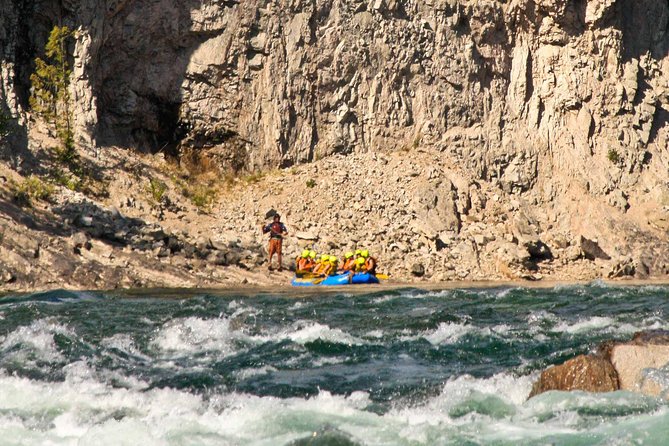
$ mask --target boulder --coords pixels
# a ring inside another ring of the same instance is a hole
[[[295,233],[295,237],[300,240],[311,241],[315,242],[319,240],[319,236],[309,231],[300,231]]]
[[[582,355],[552,367],[542,372],[540,378],[533,386],[530,397],[552,390],[568,391],[577,390],[592,392],[605,392],[618,390],[618,376],[612,364],[602,356],[594,355]]]
[[[72,235],[70,239],[73,249],[75,253],[79,253],[82,248],[88,250],[90,250],[92,246],[88,236],[85,232],[77,232]]]
[[[599,245],[596,241],[591,240],[581,236],[579,242],[580,247],[584,257],[589,260],[601,259],[606,260],[610,260],[611,258]]]
[[[635,272],[634,274],[636,278],[643,279],[647,278],[650,274],[650,269],[648,265],[644,259],[640,257],[635,263]]]
[[[669,390],[669,382],[666,369],[669,365],[669,332],[661,331],[650,332],[637,333],[631,342],[614,344],[610,349],[610,359],[618,374],[620,389],[647,394],[653,396],[662,396],[666,397]]]
[[[626,258],[621,260],[616,263],[608,274],[608,278],[614,278],[631,277],[635,275],[636,269],[633,260],[630,258]]]
[[[538,239],[533,240],[526,240],[523,244],[527,250],[530,255],[531,259],[536,260],[549,260],[553,258],[553,255],[550,249],[545,243]]]
[[[235,251],[230,251],[226,253],[225,254],[225,263],[228,265],[236,265],[240,263],[242,259],[242,257],[240,253]]]
[[[425,272],[425,267],[420,263],[414,263],[411,267],[410,271],[412,275],[417,276],[415,277],[420,277],[424,276]]]
[[[76,221],[77,222],[79,226],[86,227],[92,227],[93,225],[93,216],[89,215],[81,214]]]
[[[411,223],[417,233],[423,233],[431,239],[435,239],[442,233],[446,232],[459,233],[461,224],[460,216],[457,210],[456,201],[457,196],[451,182],[447,180],[435,185],[428,183],[420,185],[415,192],[415,198],[413,204],[413,210],[417,218]]]
[[[12,271],[2,268],[4,269],[0,269],[0,281],[7,284],[12,283],[16,281],[16,276]]]

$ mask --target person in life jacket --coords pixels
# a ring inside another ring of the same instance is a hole
[[[341,268],[343,272],[350,272],[354,270],[355,266],[355,260],[354,253],[349,251],[345,253],[344,258],[345,259],[343,264]]]
[[[296,259],[296,274],[298,274],[309,271],[309,262],[310,264],[309,250],[305,249]]]
[[[312,273],[316,265],[316,252],[310,249],[309,253],[306,266],[308,271]]]
[[[316,259],[315,264],[312,270],[313,274],[322,274],[322,271],[325,267],[329,257],[327,254],[322,254]]]
[[[362,272],[363,272],[363,268],[365,264],[365,259],[361,257],[357,257],[355,260],[354,264],[354,268],[353,272],[357,273]]]
[[[363,260],[364,258],[364,263],[362,267],[362,271],[371,274],[375,276],[378,263],[376,259],[369,255],[369,250],[362,250],[360,255]]]
[[[274,254],[277,253],[278,267],[278,271],[282,271],[282,242],[284,237],[288,235],[287,229],[283,223],[281,223],[279,214],[274,214],[272,223],[262,226],[262,232],[270,234],[269,244],[268,248],[269,254],[268,270],[272,271],[272,259]]]
[[[311,272],[314,268],[316,263],[315,260],[316,256],[316,252],[312,250],[310,250],[308,254],[308,256],[306,260],[305,270]]]
[[[335,275],[337,271],[338,261],[337,257],[331,255],[327,257],[327,261],[325,262],[323,267],[320,273],[324,276]]]

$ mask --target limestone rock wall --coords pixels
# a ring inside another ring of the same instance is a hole
[[[229,148],[243,151],[245,167],[252,169],[307,161],[330,153],[392,149],[420,144],[438,146],[467,162],[482,178],[499,178],[509,189],[527,189],[544,169],[561,168],[596,192],[606,193],[619,185],[636,181],[638,172],[656,156],[666,158],[667,72],[669,6],[661,0],[593,0],[582,3],[564,0],[517,0],[506,2],[475,0],[289,0],[131,1],[73,0],[57,2],[30,0],[6,4],[3,13],[3,99],[17,109],[12,97],[20,90],[25,100],[28,65],[57,21],[79,29],[74,55],[74,88],[80,137],[106,144],[138,145],[152,151],[185,138],[190,145],[213,146],[237,139]],[[618,152],[619,166],[606,160],[610,149]]]

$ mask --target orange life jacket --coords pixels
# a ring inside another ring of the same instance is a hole
[[[342,266],[342,270],[345,271],[354,271],[355,267],[355,258],[351,257],[352,258],[347,259]]]
[[[307,258],[305,264],[305,270],[310,271],[312,271],[316,264],[316,262],[311,258]]]
[[[297,270],[302,271],[307,271],[310,269],[309,266],[309,258],[300,257],[297,261]]]

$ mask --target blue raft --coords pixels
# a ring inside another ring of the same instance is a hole
[[[379,283],[379,279],[376,276],[369,273],[356,273],[351,276],[349,273],[344,273],[336,275],[329,276],[324,279],[320,278],[294,278],[291,283],[294,286],[333,286],[355,284],[374,284]]]

